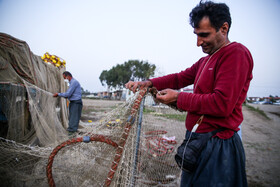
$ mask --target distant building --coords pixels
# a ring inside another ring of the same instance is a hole
[[[247,101],[248,99],[248,102],[255,102],[260,101],[260,97],[248,97]]]

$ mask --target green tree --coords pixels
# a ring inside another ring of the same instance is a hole
[[[86,90],[85,91],[83,87],[81,87],[82,96],[83,95],[89,95],[90,93],[90,91]]]
[[[273,97],[275,96],[269,95],[269,98],[272,103],[275,103],[276,101],[275,97],[276,97],[278,96]]]
[[[118,64],[110,69],[111,70],[103,70],[99,77],[100,81],[103,86],[107,85],[109,89],[112,88],[123,88],[125,84],[126,83],[130,80],[135,81],[139,81],[147,79],[153,76],[154,76],[154,72],[156,68],[156,66],[145,61],[134,60],[130,60],[122,64]]]

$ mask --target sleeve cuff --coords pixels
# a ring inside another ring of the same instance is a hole
[[[189,98],[190,93],[180,92],[177,99],[177,108],[184,110],[185,110],[189,109],[190,101],[190,96]]]
[[[177,99],[177,108],[182,109],[182,101],[181,97],[182,93],[179,93]]]

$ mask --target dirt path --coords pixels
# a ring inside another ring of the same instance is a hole
[[[272,105],[250,105],[256,108],[263,110],[271,120],[266,119],[258,113],[253,112],[246,107],[243,107],[244,120],[242,124],[242,135],[246,156],[247,179],[250,186],[280,186],[280,135],[279,137],[280,129],[280,120],[279,116],[280,112],[280,107]],[[279,115],[275,115],[276,112]]]
[[[249,187],[274,186],[280,186],[280,134],[280,106],[270,105],[251,105],[264,111],[271,120],[265,118],[259,114],[250,110],[244,106],[243,108],[244,120],[242,124],[242,139],[246,155],[246,167],[248,183]],[[85,123],[88,119],[89,120],[97,121],[109,111],[115,107],[124,102],[120,101],[100,100],[92,100],[86,99],[83,100],[84,104],[82,119]]]

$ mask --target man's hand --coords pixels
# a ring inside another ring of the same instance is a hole
[[[54,93],[56,94],[53,94],[53,97],[58,97],[58,93]]]
[[[138,88],[141,89],[152,86],[152,82],[150,81],[140,81],[136,82],[130,81],[129,82],[125,84],[125,87],[130,90],[133,91],[134,94],[136,92]]]
[[[163,90],[157,93],[156,98],[159,102],[169,105],[168,104],[176,103],[177,101],[177,97],[178,99],[179,92],[176,91],[171,89],[166,89],[164,90]]]

